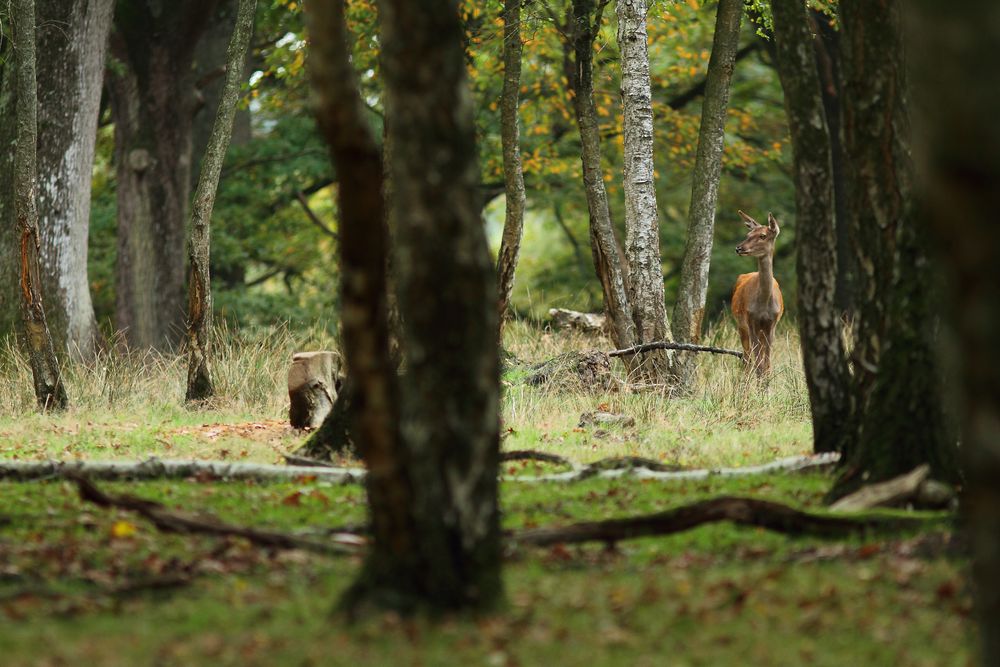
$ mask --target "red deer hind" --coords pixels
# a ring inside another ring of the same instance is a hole
[[[775,327],[785,311],[779,284],[773,275],[773,258],[775,241],[780,231],[777,219],[769,212],[767,225],[761,225],[743,211],[737,211],[749,230],[745,240],[736,247],[736,253],[741,256],[756,257],[758,264],[758,272],[739,275],[732,294],[731,306],[738,328],[744,352],[744,361],[755,370],[761,379],[769,374],[771,366],[771,353]]]

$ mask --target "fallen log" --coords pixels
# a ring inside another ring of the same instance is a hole
[[[921,508],[936,509],[947,507],[954,499],[954,492],[947,486],[929,479],[930,465],[924,464],[906,474],[884,482],[867,485],[855,492],[838,500],[829,507],[830,511],[843,512],[861,511],[879,507],[894,507],[911,504]]]
[[[843,537],[875,530],[887,530],[896,531],[910,529],[926,524],[928,518],[879,517],[851,518],[809,513],[776,502],[740,497],[718,497],[658,513],[635,517],[572,524],[562,527],[530,529],[506,535],[516,545],[546,546],[590,542],[613,543],[627,539],[674,534],[712,523],[727,521],[735,524],[760,528],[792,536],[811,536],[827,538]]]
[[[730,349],[686,343],[681,343],[661,341],[643,344],[623,349],[611,351],[606,354],[610,357],[618,357],[633,354],[639,354],[656,350],[676,350],[692,352],[704,352],[736,356],[742,359],[744,354],[741,351]]]
[[[202,478],[228,480],[280,481],[300,479],[304,477],[345,484],[362,482],[366,472],[360,469],[299,466],[281,466],[261,464],[206,461],[160,459],[154,457],[140,462],[114,461],[0,461],[0,480],[21,481],[84,477],[101,480],[137,480]]]
[[[286,533],[258,529],[226,523],[210,515],[196,515],[167,509],[161,503],[125,494],[119,495],[106,494],[84,477],[78,475],[75,479],[81,500],[106,508],[115,508],[135,512],[152,522],[157,529],[163,532],[186,534],[204,534],[222,537],[237,537],[245,539],[258,546],[280,549],[298,549],[328,555],[353,554],[358,552],[366,541],[356,536],[332,536],[326,541],[310,540]]]
[[[529,460],[575,467],[578,465],[564,457],[550,453],[531,450],[513,450],[500,453],[500,461],[505,462],[523,460]]]
[[[556,327],[564,329],[573,329],[590,333],[600,333],[606,331],[607,325],[607,317],[602,313],[588,313],[559,308],[552,308],[547,313]]]

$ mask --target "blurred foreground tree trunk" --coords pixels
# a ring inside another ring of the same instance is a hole
[[[618,22],[618,41],[621,58],[621,87],[623,110],[623,133],[624,137],[623,182],[625,197],[626,253],[629,268],[627,288],[635,327],[636,344],[672,340],[666,311],[661,259],[653,157],[654,131],[649,59],[647,44],[646,16],[648,9],[646,0],[617,0],[616,7]],[[645,382],[660,384],[673,384],[673,359],[669,352],[661,350],[643,355],[635,370]]]
[[[911,0],[906,4],[910,14],[915,92],[923,115],[916,119],[925,143],[918,147],[921,182],[935,244],[945,258],[945,280],[927,279],[945,283],[948,295],[946,317],[956,338],[954,348],[959,377],[963,454],[967,487],[961,504],[973,544],[976,607],[981,629],[981,665],[1000,665],[1000,480],[1000,318],[1000,227],[995,219],[1000,205],[1000,76],[994,60],[1000,46],[1000,5],[990,0],[975,0],[964,3],[941,3],[934,0]]]
[[[88,240],[92,174],[99,107],[104,77],[106,52],[114,2],[110,0],[41,0],[38,4],[38,124],[40,135],[46,138],[38,146],[38,174],[42,185],[38,194],[38,205],[42,276],[46,301],[46,315],[56,349],[86,359],[93,355],[98,334],[87,274]]]
[[[129,345],[141,348],[166,348],[180,341],[184,328],[185,246],[187,214],[191,188],[192,135],[193,117],[199,105],[193,63],[195,48],[219,0],[183,0],[165,5],[155,0],[136,0],[119,4],[111,40],[113,66],[109,68],[108,89],[115,126],[115,151],[118,229],[118,251],[116,271],[116,326],[124,331]]]
[[[637,342],[634,322],[627,292],[629,283],[628,271],[614,232],[601,164],[600,129],[593,94],[593,59],[594,41],[599,31],[604,10],[609,0],[573,0],[570,14],[565,24],[564,67],[580,136],[584,184],[589,211],[591,248],[596,272],[602,286],[605,310],[609,318],[612,342],[620,349],[633,346]]]
[[[812,415],[814,448],[816,452],[838,451],[841,447],[849,405],[849,374],[836,297],[838,274],[833,165],[830,139],[806,9],[799,0],[772,0],[776,65],[782,85],[792,141],[794,178],[796,193],[796,236],[799,324],[802,353]]]
[[[853,162],[850,196],[861,287],[854,360],[853,419],[849,422],[841,474],[830,496],[839,497],[863,484],[881,481],[904,474],[923,462],[931,465],[933,478],[948,482],[958,482],[958,450],[947,424],[936,333],[938,289],[927,279],[940,271],[929,259],[927,239],[915,206],[908,109],[908,87],[899,1],[872,3],[865,0],[843,0],[841,7],[845,71],[844,122],[848,153]]]
[[[345,356],[352,383],[356,441],[369,469],[368,488],[373,541],[360,574],[342,602],[352,612],[370,607],[414,611],[492,607],[501,597],[497,469],[499,453],[499,370],[496,307],[496,282],[479,213],[473,124],[462,49],[463,32],[454,0],[416,6],[401,0],[386,0],[381,6],[389,131],[393,138],[392,191],[397,250],[395,263],[407,374],[398,380],[390,354],[385,275],[388,233],[385,227],[382,168],[379,152],[367,125],[350,60],[342,1],[309,5],[313,78],[319,97],[319,121],[335,162],[343,180],[339,190]]]
[[[20,266],[19,289],[24,325],[22,336],[23,347],[28,357],[33,376],[36,400],[42,410],[66,408],[68,403],[44,310],[39,252],[40,243],[38,226],[36,153],[37,133],[36,33],[34,0],[17,0],[12,5],[13,16],[17,90],[16,119],[17,134],[14,161],[14,202],[18,252],[9,259]]]
[[[230,140],[244,73],[244,62],[252,33],[257,0],[240,0],[238,12],[227,53],[225,85],[219,102],[215,121],[201,166],[191,215],[189,250],[190,255],[187,330],[188,369],[186,395],[187,401],[204,400],[214,394],[210,366],[210,352],[212,328],[212,299],[210,275],[210,239],[211,217],[223,164]]]
[[[497,275],[499,294],[498,313],[501,334],[504,325],[513,287],[523,231],[525,207],[525,189],[521,164],[518,113],[522,47],[520,27],[521,17],[521,0],[505,0],[503,12],[503,45],[504,77],[501,98],[501,135],[505,189],[505,218],[501,244],[497,262]]]
[[[679,291],[673,312],[673,334],[679,342],[700,343],[707,292],[724,144],[725,130],[732,77],[739,43],[740,27],[744,9],[742,0],[719,0],[712,50],[708,67],[695,166],[693,173],[687,237],[681,271]],[[684,384],[690,382],[694,364],[693,354],[679,357],[678,371]]]

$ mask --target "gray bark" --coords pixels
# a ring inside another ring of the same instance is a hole
[[[120,66],[109,69],[108,88],[115,125],[115,156],[117,185],[118,253],[116,271],[116,326],[124,331],[129,345],[141,348],[167,348],[179,341],[184,331],[185,302],[185,230],[191,186],[192,120],[198,106],[192,65],[195,47],[218,0],[186,0],[172,4],[170,11],[161,11],[160,3],[153,0],[135,0],[116,15],[110,50]]]
[[[0,254],[4,259],[0,264],[0,331],[6,334],[15,330],[20,320],[18,276],[20,264],[13,259],[17,256],[17,233],[14,209],[14,161],[17,126],[14,122],[1,122],[0,127]],[[16,71],[12,40],[5,36],[0,41],[0,118],[14,118],[16,114]],[[8,18],[4,10],[0,8],[0,18],[6,22]]]
[[[36,147],[38,135],[37,118],[36,37],[34,0],[18,0],[13,4],[17,90],[16,119],[17,131],[14,161],[14,203],[19,252],[11,258],[20,267],[19,288],[24,326],[22,342],[32,370],[36,399],[41,410],[64,409],[68,403],[45,314],[40,264],[37,200],[38,193],[37,184]]]
[[[920,168],[931,230],[946,259],[947,321],[958,345],[953,350],[957,363],[966,483],[961,505],[970,534],[974,558],[972,590],[980,628],[980,665],[1000,665],[1000,549],[1000,363],[1000,302],[996,299],[1000,291],[1000,228],[995,221],[1000,202],[1000,73],[994,65],[1000,45],[1000,5],[990,0],[978,0],[962,3],[941,3],[934,0],[912,0],[906,4],[911,23],[914,82],[922,116],[915,119],[924,141]]]
[[[38,170],[40,181],[38,199],[42,276],[46,299],[46,315],[57,349],[85,359],[94,354],[97,331],[87,276],[88,239],[92,169],[106,52],[113,6],[113,0],[42,0],[37,4],[39,24],[38,46],[41,57],[38,64],[39,133],[46,139],[38,145]]]
[[[518,114],[522,48],[520,28],[520,10],[521,0],[505,0],[503,13],[504,31],[503,57],[504,61],[504,79],[501,97],[501,134],[505,191],[505,218],[501,245],[497,262],[497,275],[499,294],[498,313],[501,332],[504,324],[513,286],[523,231],[525,204],[525,189],[521,164]]]
[[[772,0],[777,69],[782,85],[792,141],[794,178],[796,189],[796,228],[799,325],[803,360],[812,413],[814,452],[839,451],[849,408],[849,376],[836,299],[838,275],[833,165],[831,146],[806,10],[799,0]]]
[[[682,265],[679,290],[673,313],[673,334],[678,341],[696,343],[700,340],[707,293],[719,184],[721,176],[724,140],[731,81],[736,59],[743,8],[742,0],[719,0],[712,50],[708,68],[696,159],[692,180],[692,190],[689,210],[688,233]],[[693,368],[693,358],[680,359],[678,371],[683,381],[689,382]]]
[[[593,46],[607,0],[595,4],[594,0],[573,0],[572,13],[565,31],[568,35],[564,63],[576,119],[580,134],[584,184],[589,211],[591,248],[596,272],[602,286],[605,309],[610,319],[612,340],[618,348],[630,347],[636,343],[636,331],[627,292],[628,274],[615,237],[601,166],[600,131],[593,95]]]
[[[618,18],[618,41],[621,57],[621,91],[623,107],[624,159],[623,168],[623,184],[625,196],[626,253],[629,270],[629,296],[635,328],[637,344],[671,340],[669,324],[667,320],[659,242],[659,232],[654,174],[653,147],[654,141],[652,101],[646,25],[647,0],[618,0],[616,6]],[[669,380],[672,365],[669,353],[660,350],[645,355],[637,370],[647,381],[662,382]]]
[[[210,341],[212,322],[212,300],[210,276],[210,222],[222,166],[231,136],[243,78],[245,57],[253,30],[253,23],[257,0],[240,0],[234,28],[227,53],[226,79],[213,128],[202,164],[194,199],[189,241],[190,267],[187,331],[188,369],[186,400],[204,400],[214,394],[210,368]]]

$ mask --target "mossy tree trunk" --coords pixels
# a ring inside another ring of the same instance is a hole
[[[842,473],[830,495],[838,498],[865,483],[881,481],[903,474],[922,463],[931,464],[933,478],[949,482],[958,481],[958,450],[948,430],[936,335],[939,291],[932,279],[940,271],[929,259],[926,235],[918,220],[909,143],[908,95],[899,2],[871,3],[860,0],[844,0],[841,10],[851,85],[845,94],[845,127],[854,164],[851,196],[856,234],[868,243],[859,256],[860,281],[869,290],[860,301],[860,336],[855,348],[855,415],[841,467]]]
[[[505,0],[503,12],[503,47],[504,77],[500,103],[501,115],[501,135],[505,192],[505,217],[501,245],[497,262],[497,277],[499,293],[498,311],[501,333],[504,324],[512,292],[523,231],[525,204],[525,189],[521,164],[518,113],[522,47],[520,27],[521,17],[521,0]]]
[[[21,320],[18,278],[20,264],[15,259],[18,255],[17,229],[14,207],[14,163],[17,127],[16,122],[1,122],[0,127],[0,254],[4,259],[0,263],[0,331],[8,332],[16,330]],[[16,118],[16,91],[17,87],[16,66],[12,41],[3,38],[0,42],[0,119]],[[9,26],[9,18],[5,7],[0,7],[0,18]]]
[[[648,8],[646,0],[617,0],[618,31],[617,36],[621,58],[621,88],[623,111],[623,187],[625,195],[626,253],[629,268],[628,295],[635,327],[636,344],[672,340],[666,310],[659,240],[659,224],[656,199],[653,153],[654,140],[652,99],[646,23]],[[661,350],[643,355],[636,369],[639,376],[649,383],[674,384],[672,354]]]
[[[310,30],[314,44],[313,77],[320,99],[320,122],[337,165],[351,164],[349,183],[341,182],[340,193],[345,352],[355,405],[357,445],[369,468],[368,487],[373,541],[360,574],[342,603],[353,612],[369,607],[414,611],[492,607],[501,597],[497,471],[499,452],[499,375],[495,278],[479,213],[473,124],[462,49],[463,32],[454,1],[438,0],[434,7],[388,0],[381,5],[389,130],[393,139],[393,197],[398,293],[408,373],[398,381],[390,358],[385,277],[387,233],[383,225],[373,235],[371,220],[384,220],[381,161],[365,119],[349,58],[342,2],[310,5]]]
[[[210,223],[222,167],[231,136],[243,78],[245,57],[253,30],[253,23],[257,0],[240,0],[234,28],[228,48],[225,83],[213,127],[202,163],[194,199],[190,227],[189,254],[190,259],[187,328],[188,368],[186,400],[191,401],[208,399],[214,393],[210,368],[210,353],[212,317],[212,298],[210,276]]]
[[[974,559],[972,588],[981,630],[981,665],[1000,665],[1000,532],[1000,345],[1000,271],[1000,227],[995,219],[1000,206],[1000,73],[995,66],[996,53],[1000,50],[1000,5],[992,0],[977,0],[961,3],[942,3],[936,0],[914,0],[907,5],[911,21],[916,93],[923,116],[919,125],[926,142],[920,167],[934,244],[946,258],[947,309],[945,318],[956,338],[955,354],[958,361],[963,451],[967,487],[961,504],[971,535]]]
[[[814,452],[838,451],[841,447],[849,405],[849,373],[836,300],[838,265],[832,150],[806,8],[797,0],[772,0],[772,8],[777,67],[782,85],[792,141],[796,210],[796,228],[799,325],[803,360],[813,422]]]
[[[719,0],[714,37],[707,75],[688,218],[688,232],[681,270],[680,285],[673,313],[673,336],[680,342],[699,343],[707,293],[724,144],[725,131],[731,82],[738,48],[743,6],[742,0]],[[678,373],[685,384],[690,382],[694,363],[693,355],[679,357]]]
[[[172,3],[167,11],[157,0],[139,0],[119,4],[109,49],[118,66],[110,68],[107,83],[115,129],[115,150],[118,232],[118,250],[115,281],[116,297],[115,325],[124,331],[128,344],[140,348],[168,348],[182,340],[185,321],[185,247],[191,179],[193,117],[200,105],[193,67],[195,48],[217,5],[219,0],[185,0]]]
[[[39,255],[40,243],[38,225],[37,196],[38,191],[36,162],[37,126],[36,30],[34,0],[16,0],[13,5],[13,16],[17,90],[16,119],[17,130],[14,163],[14,199],[18,252],[11,259],[20,267],[19,288],[24,328],[22,335],[23,346],[28,357],[33,376],[35,396],[39,406],[42,410],[66,408],[68,403],[45,314]]]

